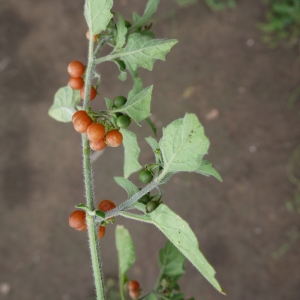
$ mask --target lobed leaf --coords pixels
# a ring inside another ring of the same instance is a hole
[[[117,31],[116,31],[117,33],[115,39],[116,37],[116,45],[114,49],[114,51],[117,51],[123,47],[126,41],[126,39],[127,31],[128,31],[124,21],[121,14],[119,13],[117,13],[118,19],[118,21],[116,25]]]
[[[119,271],[119,275],[120,285],[122,288],[126,280],[126,274],[135,262],[135,250],[133,242],[129,232],[124,226],[118,225],[117,224],[116,231],[116,244],[118,255]]]
[[[139,188],[130,181],[127,179],[123,177],[114,177],[114,179],[118,185],[125,189],[127,193],[129,198],[133,196],[133,195],[139,191]]]
[[[133,173],[142,168],[142,167],[138,161],[140,150],[137,140],[136,134],[128,130],[124,129],[120,129],[121,134],[122,133],[123,137],[124,157],[124,177],[127,178]]]
[[[54,97],[54,102],[52,106],[50,108],[48,112],[49,115],[56,120],[62,122],[70,122],[72,119],[73,114],[76,112],[75,108],[78,104],[80,101],[80,95],[78,90],[73,90],[71,87],[67,86],[59,89],[56,93]]]
[[[110,20],[113,16],[111,12],[110,11],[113,5],[113,0],[85,0],[84,11],[84,15],[90,31],[91,35],[95,35],[100,33],[101,31],[105,30]]]
[[[178,41],[174,39],[166,40],[168,39],[154,39],[146,35],[142,35],[138,33],[134,33],[129,35],[127,43],[123,50],[119,52],[120,56],[125,62],[127,67],[130,65],[133,70],[137,70],[138,67],[142,67],[147,69],[152,70],[154,62],[158,59],[165,60],[165,56],[170,50]]]
[[[213,176],[221,182],[223,181],[219,173],[212,167],[212,163],[208,162],[210,161],[203,160],[200,165],[196,172],[205,176]]]
[[[195,114],[186,114],[184,118],[176,120],[167,126],[163,131],[163,136],[160,141],[159,144],[162,154],[164,163],[164,172],[172,172],[189,171],[187,172],[197,171],[200,167],[203,156],[207,153],[209,146],[209,141],[205,135],[203,127]]]
[[[197,239],[195,235],[187,223],[182,218],[172,211],[165,205],[161,204],[158,208],[148,215],[151,219],[153,224],[158,227],[177,248],[198,270],[219,292],[224,293],[222,289],[219,284],[215,278],[215,272],[213,268],[205,258],[200,251]]]
[[[159,266],[161,270],[161,277],[164,278],[162,277],[172,278],[177,281],[180,277],[181,278],[185,271],[185,256],[169,241],[167,241],[165,246],[164,248],[160,250],[159,257]]]
[[[159,1],[160,0],[149,0],[147,4],[144,12],[142,16],[137,15],[139,14],[133,13],[133,22],[134,20],[133,28],[138,29],[139,29],[150,19],[152,15],[156,12]]]

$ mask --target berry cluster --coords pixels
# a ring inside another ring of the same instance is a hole
[[[79,61],[72,61],[68,66],[68,72],[71,77],[70,78],[68,83],[71,88],[75,90],[80,90],[80,96],[83,100],[84,99],[85,89],[83,76],[85,72],[85,66]],[[90,100],[94,100],[97,95],[97,90],[92,86],[91,85],[90,92]]]
[[[69,225],[73,228],[79,231],[83,231],[87,229],[86,218],[86,214],[84,211],[80,210],[76,210],[71,213],[71,214],[69,218]],[[110,200],[103,200],[98,204],[98,209],[104,212],[107,212],[115,208],[117,206]],[[113,222],[113,218],[110,218],[107,222],[103,222],[103,224],[99,225],[98,230],[98,238],[101,239],[105,234],[106,230],[105,226],[110,222],[108,221]]]
[[[73,114],[72,120],[75,130],[80,133],[86,133],[87,137],[90,142],[90,147],[95,151],[99,151],[105,148],[107,145],[111,147],[117,147],[121,145],[123,140],[123,137],[119,130],[114,129],[107,132],[103,124],[97,123],[93,123],[92,118],[84,110],[80,110]]]

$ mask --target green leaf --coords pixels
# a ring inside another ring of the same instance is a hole
[[[221,182],[223,181],[219,173],[212,167],[212,163],[208,162],[210,161],[203,160],[200,165],[200,166],[196,171],[196,172],[201,174],[205,176],[213,176]]]
[[[113,5],[113,0],[85,0],[84,10],[84,14],[91,34],[91,36],[98,34],[102,31],[105,30],[110,20],[113,16],[111,12],[110,11]]]
[[[163,232],[166,236],[177,248],[196,268],[219,292],[225,294],[223,290],[215,278],[215,272],[213,268],[205,258],[199,249],[198,241],[195,235],[189,226],[187,222],[182,219],[182,218],[172,211],[164,204],[160,204],[154,211],[148,214],[142,215],[136,215],[129,213],[121,213],[122,216],[140,221],[154,224],[158,228]]]
[[[146,300],[158,300],[157,296],[153,293],[149,294],[145,299]]]
[[[119,80],[124,81],[127,79],[126,65],[125,64],[122,60],[116,60],[118,59],[112,61],[118,66],[120,73],[118,77]]]
[[[188,172],[197,171],[200,167],[203,156],[207,153],[209,146],[209,141],[205,135],[203,127],[195,114],[186,114],[184,118],[176,120],[167,126],[163,131],[163,136],[159,143],[163,158],[164,164],[164,170],[168,172],[175,172],[186,171]]]
[[[161,270],[161,278],[166,277],[171,278],[176,281],[180,278],[181,278],[185,271],[185,256],[169,241],[168,240],[165,246],[161,251],[160,249],[159,258],[159,266]]]
[[[142,167],[138,161],[139,156],[140,152],[140,149],[137,142],[137,138],[135,134],[132,132],[128,130],[124,129],[120,129],[121,134],[122,133],[123,137],[124,155],[124,177],[127,178],[133,173],[142,168]]]
[[[139,191],[139,188],[130,181],[127,179],[123,177],[114,177],[114,179],[118,185],[125,189],[128,195],[128,198],[132,197],[133,195]]]
[[[156,137],[157,132],[157,129],[155,125],[150,118],[151,117],[149,117],[145,119],[146,121],[149,125],[153,131]]]
[[[184,294],[182,293],[177,293],[179,294],[172,295],[170,299],[171,300],[184,300]]]
[[[149,0],[144,11],[143,16],[139,16],[138,14],[134,13],[133,14],[133,19],[134,23],[132,27],[136,29],[140,29],[151,17],[155,12],[156,12],[159,1],[160,0]]]
[[[96,210],[95,213],[97,216],[102,218],[105,219],[105,212],[104,212],[100,210]]]
[[[197,239],[195,235],[189,226],[182,218],[172,211],[171,211],[166,205],[162,204],[149,215],[154,225],[158,227],[167,237],[178,249],[198,270],[218,291],[223,292],[219,284],[216,280],[214,276],[215,272],[213,268],[208,262],[200,251]]]
[[[123,47],[126,41],[127,29],[127,28],[125,25],[125,23],[120,13],[117,13],[118,19],[118,21],[116,25],[117,30],[116,39],[116,45],[114,49],[114,52],[117,51]]]
[[[161,156],[158,142],[152,137],[150,135],[147,139],[146,137],[145,139],[152,149],[154,153],[156,159],[156,163],[160,163],[161,159]]]
[[[113,103],[111,99],[110,101],[110,99],[105,97],[105,102],[108,109],[112,109]]]
[[[134,89],[134,92],[131,91],[128,95],[128,98],[126,104],[120,108],[109,111],[113,113],[116,112],[120,112],[124,113],[128,115],[137,123],[138,123],[142,120],[143,120],[149,116],[150,116],[150,106],[153,87],[154,86],[150,86],[140,92],[136,93]]]
[[[74,207],[80,209],[86,212],[87,213],[91,211],[88,206],[85,205],[85,204],[79,203],[81,204],[78,204]]]
[[[56,93],[54,97],[54,102],[52,106],[50,108],[48,112],[49,115],[56,120],[62,122],[70,122],[72,119],[72,117],[76,110],[75,109],[76,105],[80,102],[80,94],[78,90],[74,90],[72,89],[68,86],[59,89]]]
[[[130,65],[133,70],[137,70],[138,67],[142,67],[149,70],[152,70],[154,62],[158,59],[165,60],[165,56],[170,50],[178,41],[174,39],[166,40],[168,39],[153,39],[148,36],[144,36],[138,33],[134,33],[128,36],[128,40],[126,46],[123,50],[119,52],[120,57],[125,61],[127,67]]]
[[[119,270],[119,275],[120,285],[122,288],[124,284],[126,279],[126,274],[132,266],[135,261],[135,250],[133,242],[129,232],[124,226],[117,225],[116,230],[116,245],[118,254]]]

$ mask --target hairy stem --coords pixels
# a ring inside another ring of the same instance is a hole
[[[86,219],[88,230],[89,244],[94,278],[96,291],[97,300],[105,300],[104,287],[103,283],[103,279],[101,267],[101,261],[98,241],[96,221],[95,216],[86,215]],[[89,142],[85,134],[83,134],[82,137],[83,164],[84,182],[86,199],[86,203],[90,210],[94,211],[95,207],[94,200],[93,183],[93,179],[91,163],[90,158],[90,149]],[[88,106],[90,95],[90,89],[94,64],[94,42],[92,38],[89,40],[88,63],[86,70],[85,91],[83,109],[86,110]]]

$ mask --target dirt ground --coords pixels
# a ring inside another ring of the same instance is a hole
[[[201,250],[216,270],[217,278],[227,293],[226,298],[214,290],[188,262],[186,274],[180,283],[183,291],[199,300],[231,299],[236,300],[300,300],[300,242],[295,243],[280,259],[274,259],[271,254],[287,241],[285,233],[299,229],[300,221],[299,214],[286,211],[285,202],[293,198],[295,188],[287,179],[285,165],[300,141],[300,120],[297,110],[287,110],[287,98],[299,84],[300,69],[297,50],[281,47],[273,51],[261,42],[261,33],[257,28],[257,23],[264,20],[265,9],[259,0],[240,0],[235,10],[213,13],[203,1],[191,6],[178,9],[174,0],[162,0],[154,27],[157,37],[177,38],[179,42],[167,57],[167,62],[156,62],[153,72],[140,71],[146,86],[154,84],[152,108],[153,118],[159,129],[188,112],[196,113],[204,125],[211,144],[208,158],[222,175],[224,182],[194,174],[177,174],[165,189],[164,202],[188,221],[198,237]],[[73,231],[68,224],[68,217],[75,205],[83,201],[80,137],[70,125],[56,122],[46,115],[56,90],[68,82],[66,67],[72,59],[86,62],[87,42],[85,38],[86,26],[82,13],[83,1],[1,0],[0,5],[0,122],[1,126],[0,187],[0,300],[90,300],[94,292],[86,234]],[[158,274],[157,252],[165,243],[165,237],[153,227],[117,218],[117,224],[124,224],[130,231],[136,245],[137,261],[130,273],[131,278],[138,278],[145,292],[152,287]],[[113,149],[104,153],[94,164],[96,199],[112,199],[118,204],[126,198],[125,192],[114,183],[113,176],[122,176],[123,149]],[[117,81],[117,71],[114,64],[107,63],[101,66],[102,77],[101,94],[95,105],[103,108],[103,96],[111,98],[128,92],[132,84],[130,79],[123,83]],[[117,279],[117,261],[114,238],[114,226],[110,226],[101,246],[105,278]],[[134,0],[116,1],[115,11],[123,12],[128,20],[133,9],[141,13],[146,1]],[[132,124],[132,129],[139,133],[139,141],[142,148],[141,163],[151,162],[152,154],[142,137],[152,134],[147,125],[144,133]]]

